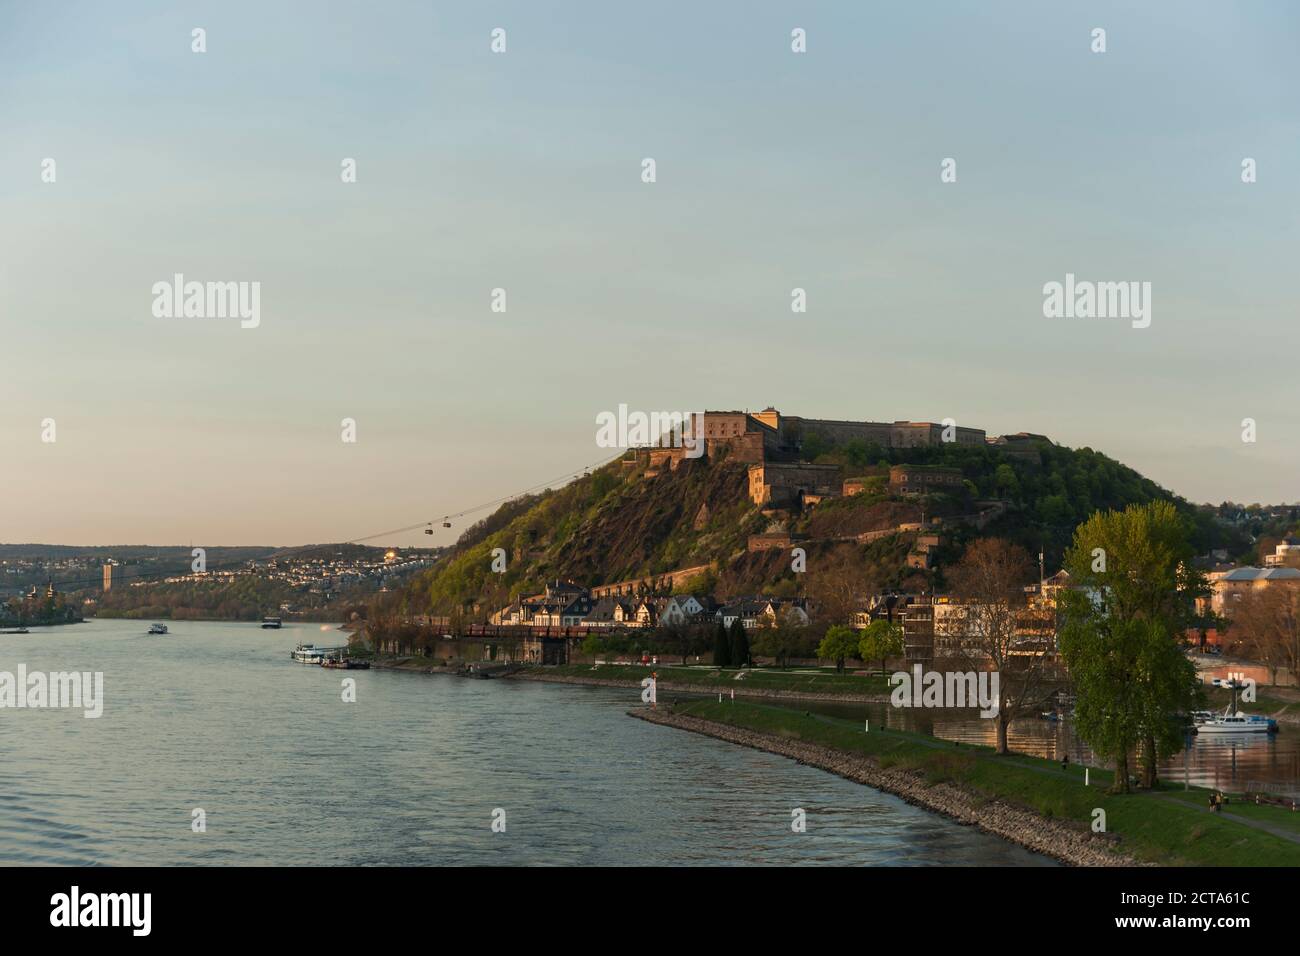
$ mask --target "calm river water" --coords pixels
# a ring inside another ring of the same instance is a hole
[[[0,637],[0,671],[103,671],[104,715],[88,720],[80,710],[0,709],[0,864],[620,864],[1050,865],[1051,861],[833,775],[781,758],[629,718],[623,712],[640,701],[634,691],[375,671],[331,671],[290,661],[295,643],[342,644],[346,635],[330,627],[298,625],[267,632],[252,624],[169,622],[169,636],[146,636],[148,622],[100,621]],[[791,832],[791,810],[807,811],[807,833]],[[356,703],[342,702],[341,680],[356,678]],[[493,811],[505,810],[506,832],[492,832]],[[205,812],[206,832],[192,831],[194,810]]]

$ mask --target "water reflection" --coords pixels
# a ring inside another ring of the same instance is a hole
[[[1192,786],[1243,789],[1249,781],[1300,784],[1300,729],[1285,724],[1279,734],[1191,735],[1184,752],[1161,764],[1161,775],[1168,780],[1186,781]],[[884,704],[839,704],[828,702],[799,702],[790,706],[859,723],[866,718],[879,726],[922,733],[941,739],[991,746],[996,744],[996,721],[980,718],[975,710],[951,711],[897,708]],[[1008,744],[1013,751],[1058,761],[1068,755],[1071,762],[1110,767],[1110,763],[1099,758],[1075,734],[1070,720],[1052,721],[1029,717],[1013,721],[1008,729]]]

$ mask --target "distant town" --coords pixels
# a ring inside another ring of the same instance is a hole
[[[91,616],[114,617],[256,620],[271,613],[314,620],[338,620],[377,594],[404,583],[435,559],[435,549],[384,549],[352,545],[314,546],[297,549],[212,548],[205,551],[206,570],[194,571],[193,548],[95,548],[91,552],[47,554],[48,548],[6,545],[0,561],[0,620],[7,624],[65,623]]]

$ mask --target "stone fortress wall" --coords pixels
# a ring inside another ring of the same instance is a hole
[[[758,505],[778,507],[797,505],[805,496],[815,498],[838,495],[844,490],[834,482],[834,466],[813,465],[801,460],[802,443],[816,434],[829,444],[841,445],[854,441],[894,448],[926,447],[943,444],[946,431],[957,445],[992,446],[1008,453],[1038,457],[1035,442],[1046,437],[1027,433],[990,439],[983,429],[929,422],[896,421],[892,423],[817,419],[783,415],[771,406],[760,411],[706,411],[693,417],[685,433],[690,445],[702,438],[704,442],[703,455],[748,464],[750,497]],[[654,447],[647,450],[648,474],[675,468],[683,459],[700,456],[691,449],[679,447]]]

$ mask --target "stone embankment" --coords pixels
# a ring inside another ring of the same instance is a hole
[[[790,758],[896,796],[916,806],[932,811],[1074,866],[1137,866],[1146,865],[1117,851],[1113,839],[1092,833],[1083,825],[1046,818],[1030,810],[983,798],[951,783],[928,784],[919,772],[902,769],[882,769],[873,758],[801,741],[673,713],[665,709],[639,709],[628,714],[658,724],[681,729]]]

